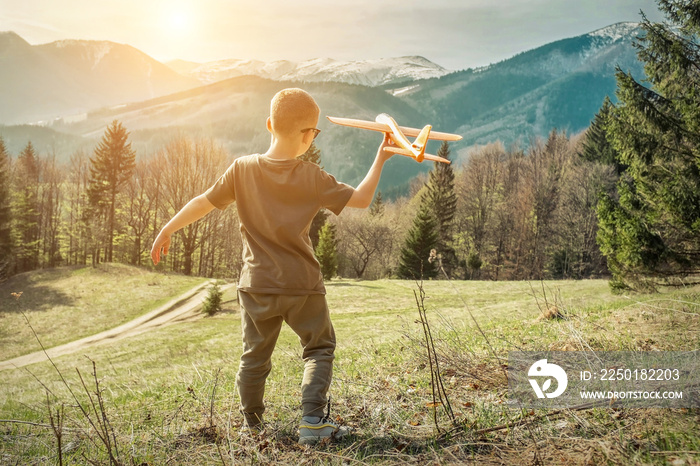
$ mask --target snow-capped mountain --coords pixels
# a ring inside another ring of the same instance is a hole
[[[643,77],[644,71],[632,42],[644,32],[638,23],[618,23],[589,33],[549,43],[487,67],[457,72],[438,80],[416,82],[409,91],[399,95],[406,103],[430,113],[436,127],[444,127],[463,136],[464,142],[482,144],[497,140],[508,143],[546,135],[553,127],[573,133],[585,130],[607,95],[614,101],[616,86],[615,73],[618,66],[638,77]]]
[[[251,75],[279,81],[320,82],[337,82],[374,87],[387,84],[398,84],[404,82],[443,76],[451,72],[419,55],[402,57],[359,61],[341,61],[328,58],[295,62],[284,60],[266,62],[254,60],[223,60],[198,64],[179,60],[165,63],[174,70],[184,75],[193,77],[206,84],[244,75]]]
[[[600,29],[592,32],[586,35],[593,37],[598,37],[604,40],[615,42],[621,39],[627,38],[635,34],[640,29],[640,23],[634,22],[621,22]]]

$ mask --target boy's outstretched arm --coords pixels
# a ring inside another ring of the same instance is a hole
[[[383,141],[378,150],[373,164],[364,179],[357,187],[345,207],[362,208],[367,208],[371,204],[380,178],[383,167],[385,162],[395,154],[384,151],[384,148],[393,144],[389,135],[385,133]]]
[[[190,201],[163,227],[154,242],[151,251],[151,257],[154,265],[159,264],[162,250],[164,255],[168,254],[172,234],[190,224],[200,219],[213,210],[216,207],[208,200],[203,193]]]

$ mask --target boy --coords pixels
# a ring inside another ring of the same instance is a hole
[[[236,380],[246,427],[251,430],[261,430],[265,407],[263,401],[265,381],[271,369],[271,357],[283,320],[296,332],[303,347],[304,372],[302,384],[302,420],[299,427],[299,444],[310,444],[329,437],[338,438],[347,432],[325,416],[326,396],[331,382],[335,343],[335,335],[330,319],[320,267],[314,255],[309,235],[310,225],[318,210],[325,207],[337,215],[346,207],[367,208],[372,201],[384,164],[393,154],[383,151],[391,142],[387,134],[379,147],[375,160],[363,181],[355,188],[337,181],[315,164],[301,161],[296,158],[305,153],[319,132],[317,128],[320,110],[313,98],[302,89],[284,89],[273,97],[266,125],[272,136],[268,152],[237,158],[212,187],[189,202],[162,229],[152,246],[151,255],[154,264],[159,264],[161,251],[167,255],[171,234],[201,218],[215,208],[223,209],[233,201],[237,203],[243,246],[243,265],[238,286],[243,338],[243,351]]]

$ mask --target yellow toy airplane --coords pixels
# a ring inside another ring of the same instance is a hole
[[[411,157],[418,162],[425,160],[429,160],[437,162],[452,163],[447,159],[433,155],[425,154],[425,146],[428,140],[460,141],[462,137],[458,135],[448,133],[432,132],[432,125],[427,125],[422,129],[404,127],[400,127],[392,117],[386,114],[381,114],[376,117],[375,123],[371,121],[332,117],[326,117],[333,123],[340,125],[382,132],[390,135],[392,141],[398,147],[387,147],[385,150],[393,153]],[[407,136],[416,138],[412,144],[408,139]]]

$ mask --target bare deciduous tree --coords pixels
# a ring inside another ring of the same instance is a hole
[[[161,217],[166,219],[171,217],[193,198],[206,190],[223,172],[227,165],[228,157],[224,150],[209,140],[195,140],[182,136],[172,141],[156,154],[152,161],[162,172],[159,192],[161,196],[159,203]],[[174,236],[171,248],[174,268],[188,275],[193,273],[195,252],[212,231],[211,225],[216,214],[209,219],[191,224]]]

